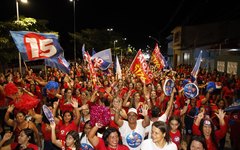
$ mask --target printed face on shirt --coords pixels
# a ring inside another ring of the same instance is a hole
[[[30,137],[27,137],[27,136],[24,131],[21,131],[18,137],[18,143],[21,144],[27,143],[29,141]]]
[[[68,147],[72,147],[73,146],[75,142],[74,138],[70,135],[69,134],[66,138],[66,146]]]
[[[165,135],[165,134],[162,133],[161,130],[154,126],[152,126],[151,137],[154,143],[162,141]]]
[[[108,136],[107,140],[108,142],[108,146],[112,148],[116,148],[118,144],[119,140],[119,138],[117,132],[113,132]]]
[[[190,150],[204,150],[202,143],[198,141],[193,140],[190,146]]]

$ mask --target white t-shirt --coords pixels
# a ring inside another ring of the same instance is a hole
[[[88,140],[86,136],[86,133],[81,140],[80,142],[82,150],[94,150],[93,146],[91,144]],[[79,138],[80,138],[82,133],[79,133]]]
[[[156,144],[151,140],[153,139],[147,139],[143,141],[141,146],[141,150],[178,150],[178,149],[175,143],[172,142],[166,143],[164,147],[162,148],[157,147]]]
[[[130,150],[140,150],[140,148],[141,144],[144,139],[145,133],[145,129],[142,125],[142,123],[143,119],[139,119],[138,121],[137,119],[137,125],[135,129],[136,130],[132,130],[129,126],[127,121],[123,120],[123,124],[119,129],[120,132],[122,137],[123,144],[129,147]]]
[[[145,132],[147,135],[148,133],[148,139],[152,138],[151,137],[151,132],[153,121],[150,120],[150,125],[146,127]],[[157,121],[159,121],[166,122],[167,118],[167,115],[165,113],[160,117],[159,117]]]

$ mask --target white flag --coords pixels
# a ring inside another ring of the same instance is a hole
[[[122,75],[121,68],[119,61],[118,56],[116,56],[116,74],[118,78],[118,79],[122,79]]]

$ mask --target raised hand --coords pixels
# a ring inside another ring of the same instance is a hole
[[[226,112],[225,112],[221,109],[219,109],[217,114],[216,112],[215,115],[220,119],[218,120],[223,120],[225,116]]]
[[[57,128],[56,127],[56,123],[54,122],[50,122],[50,127],[53,129]]]
[[[13,105],[9,105],[7,111],[10,113],[12,113],[15,106]]]
[[[71,104],[74,108],[77,108],[78,107],[78,103],[76,99],[72,99]]]
[[[148,105],[144,104],[141,109],[142,111],[140,114],[143,116],[147,116],[148,114],[148,109],[149,109]]]
[[[102,128],[104,126],[100,123],[95,123],[95,126],[98,128]]]
[[[200,120],[204,118],[204,115],[205,111],[202,112],[198,114],[198,119]]]
[[[2,140],[5,141],[9,140],[12,136],[14,134],[11,132],[6,132],[4,135]]]

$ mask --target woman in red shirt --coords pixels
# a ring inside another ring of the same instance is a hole
[[[28,148],[34,150],[38,150],[38,146],[36,145],[35,144],[34,138],[34,134],[33,130],[29,129],[30,128],[26,128],[22,130],[21,131],[18,137],[17,136],[18,141],[16,144],[15,142],[7,145],[3,147],[2,146],[4,143],[10,139],[11,139],[11,138],[13,134],[14,133],[10,132],[5,133],[5,134],[1,142],[0,143],[0,149],[3,150],[11,150],[9,149],[20,150],[26,149]]]
[[[97,130],[102,127],[101,125],[96,123],[96,124],[90,131],[88,135],[88,139],[91,143],[94,146],[95,150],[128,150],[130,149],[126,146],[122,144],[121,136],[119,131],[115,128],[110,127],[105,130],[103,134],[102,138],[97,137],[96,134]]]
[[[56,126],[55,122],[51,122],[53,123],[50,123],[51,129],[51,135],[52,143],[55,144],[55,145],[63,150],[80,150],[80,141],[78,132],[74,130],[71,130],[67,133],[66,138],[65,140],[57,140],[55,130],[56,130]]]
[[[214,130],[214,126],[212,122],[209,118],[204,118],[204,112],[199,113],[198,116],[193,125],[193,134],[198,135],[203,135],[205,139],[207,144],[207,148],[210,150],[217,150],[218,148],[218,144],[217,144],[220,140],[221,139],[226,135],[227,130],[227,126],[224,119],[225,115],[226,114],[222,111],[224,110],[219,109],[218,113],[215,113],[219,120],[220,125],[220,129],[218,130]]]

